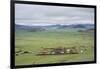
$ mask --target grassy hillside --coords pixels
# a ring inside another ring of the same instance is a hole
[[[16,55],[15,58],[15,64],[18,65],[29,65],[33,64],[31,65],[38,64],[46,64],[55,63],[74,62],[89,61],[93,61],[94,59],[94,50],[93,52],[94,41],[93,32],[85,32],[69,31],[47,31],[33,32],[30,31],[29,33],[28,31],[26,32],[17,31],[15,35],[16,35],[15,40],[15,47],[16,45],[15,51],[17,52],[21,50],[21,52]],[[86,46],[87,48],[87,50],[82,53],[77,54],[73,54],[59,55],[40,55],[42,56],[36,55],[41,49],[41,47],[48,48],[64,47],[80,47],[82,46]],[[27,51],[31,53],[24,53],[22,52]]]

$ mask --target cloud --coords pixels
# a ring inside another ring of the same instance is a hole
[[[15,22],[19,24],[21,23],[23,24],[27,24],[25,23],[30,24],[62,24],[60,23],[67,24],[82,23],[82,24],[87,23],[92,23],[93,25],[94,21],[94,8],[86,8],[72,7],[68,7],[54,6],[38,5],[21,4],[20,4],[16,4],[15,7]]]

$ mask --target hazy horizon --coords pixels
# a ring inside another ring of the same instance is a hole
[[[55,25],[71,25],[82,24],[82,25],[85,24],[91,24],[93,23],[73,23],[69,24],[63,23],[53,23],[55,24],[51,23],[40,23],[42,24],[36,23],[29,24],[27,23],[14,23],[20,25],[21,25],[34,26],[42,26]],[[95,24],[93,24],[93,25],[94,25]]]

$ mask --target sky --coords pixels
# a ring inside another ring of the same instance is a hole
[[[42,25],[40,26],[45,25],[60,24],[94,24],[94,8],[84,8],[82,7],[83,8],[77,7],[69,7],[65,6],[67,7],[62,6],[64,7],[60,6],[54,6],[42,5],[38,5],[22,4],[15,4],[15,22],[16,24],[25,25]]]

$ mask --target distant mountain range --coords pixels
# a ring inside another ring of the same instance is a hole
[[[15,27],[16,31],[20,31],[18,30],[23,31],[21,30],[26,31],[31,31],[35,32],[36,31],[40,31],[53,30],[58,30],[62,29],[63,30],[74,29],[83,30],[94,29],[94,24],[75,24],[65,25],[57,24],[53,25],[41,26],[37,26],[31,25],[33,26],[23,25],[15,24]]]

